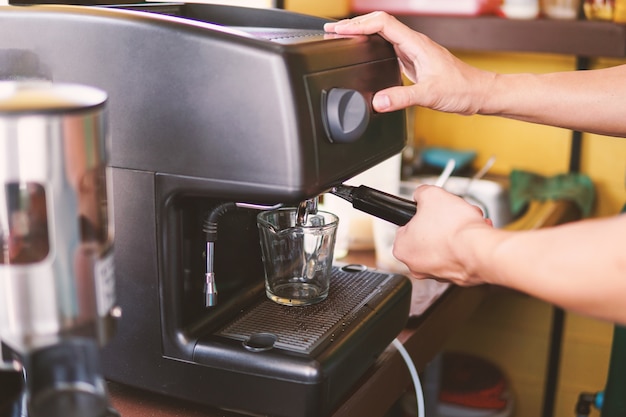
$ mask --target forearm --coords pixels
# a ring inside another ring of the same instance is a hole
[[[477,110],[479,114],[497,115],[537,123],[558,126],[570,129],[615,136],[626,136],[626,118],[624,113],[626,108],[626,65],[601,70],[587,71],[578,71],[544,74],[500,74],[494,77],[491,87],[483,91],[482,106]]]
[[[599,318],[626,324],[626,255],[624,251],[626,240],[626,215],[616,217],[583,221],[552,228],[523,232],[510,232],[495,229],[491,235],[474,236],[482,241],[470,247],[477,248],[473,256],[471,271],[487,282],[512,288],[573,311]]]

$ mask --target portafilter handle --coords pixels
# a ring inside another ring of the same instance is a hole
[[[415,202],[410,200],[362,185],[357,187],[345,185],[339,185],[330,189],[330,193],[342,198],[352,203],[354,208],[395,224],[403,227],[415,215],[417,206]]]

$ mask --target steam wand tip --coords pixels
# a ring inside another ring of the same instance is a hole
[[[205,273],[205,284],[204,288],[205,302],[205,307],[214,307],[217,303],[217,296],[218,294],[215,283],[215,278],[214,273]]]

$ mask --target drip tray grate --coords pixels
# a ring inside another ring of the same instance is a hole
[[[330,284],[330,291],[326,300],[310,306],[282,306],[264,297],[264,298],[223,327],[217,334],[221,336],[237,340],[246,341],[254,334],[263,333],[270,333],[278,337],[274,347],[303,353],[310,353],[318,346],[343,328],[348,326],[359,314],[367,303],[382,290],[393,275],[369,270],[355,270],[351,268],[333,267]]]

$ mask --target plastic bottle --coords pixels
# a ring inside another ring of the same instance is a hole
[[[587,19],[592,20],[602,20],[609,21],[613,20],[614,12],[614,0],[585,0],[584,7],[584,12]]]
[[[512,19],[533,19],[538,17],[540,8],[538,0],[504,0],[504,1],[501,7],[501,10],[506,17]]]
[[[573,20],[578,18],[580,4],[580,0],[542,0],[541,5],[541,11],[544,16],[551,19],[566,20]]]

